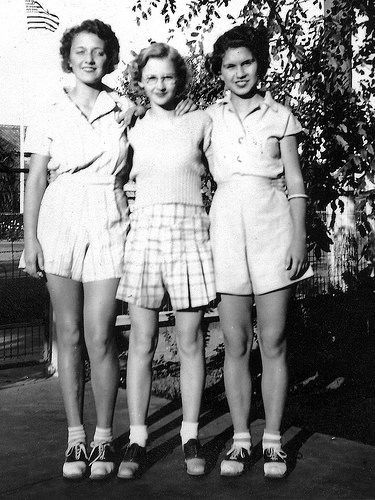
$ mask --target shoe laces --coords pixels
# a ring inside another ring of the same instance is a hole
[[[267,454],[272,461],[277,461],[279,457],[283,462],[287,457],[287,455],[282,449],[268,448],[267,447],[266,452]]]
[[[94,450],[97,449],[98,449],[97,456],[90,462],[93,463],[99,460],[103,461],[105,457],[106,448],[109,447],[110,447],[110,443],[99,443],[97,444],[93,442],[94,443],[91,443],[92,448],[93,448],[90,456],[91,456]]]
[[[81,453],[83,453],[86,459],[88,459],[86,449],[84,443],[76,443],[71,445],[70,445],[66,451],[66,453],[65,454],[67,458],[71,452],[72,449],[74,449],[75,460],[78,460],[80,456]]]
[[[232,446],[229,451],[228,450],[227,456],[229,460],[237,460],[238,458],[239,457],[243,459],[245,458],[244,448],[241,447],[241,448],[233,446]]]

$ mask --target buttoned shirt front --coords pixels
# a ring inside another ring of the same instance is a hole
[[[51,157],[48,167],[49,170],[55,170],[57,176],[67,171],[71,173],[84,170],[88,173],[108,175],[116,175],[123,168],[127,150],[127,142],[123,126],[118,124],[115,118],[115,112],[120,109],[127,110],[132,104],[129,99],[120,97],[113,90],[101,90],[96,100],[90,116],[86,117],[65,91],[61,95],[58,100],[41,112],[34,123],[27,128],[25,151]]]
[[[232,103],[229,94],[221,101],[210,106],[207,110],[213,121],[213,128],[209,155],[210,169],[215,181],[219,183],[230,180],[234,176],[242,176],[253,175],[274,178],[283,173],[284,167],[281,156],[279,141],[286,136],[299,133],[302,129],[301,125],[288,108],[274,101],[268,91],[259,106],[254,109],[241,120]]]

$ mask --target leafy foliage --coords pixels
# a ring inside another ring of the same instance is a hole
[[[375,8],[372,0],[332,0],[330,10],[323,13],[323,1],[315,0],[292,2],[288,0],[260,0],[244,1],[238,16],[233,16],[235,5],[231,0],[189,0],[181,13],[175,0],[136,0],[133,7],[138,25],[155,13],[160,13],[171,27],[169,31],[171,39],[177,30],[185,33],[189,50],[188,60],[193,76],[189,96],[203,108],[222,95],[223,89],[220,81],[207,72],[203,42],[205,35],[210,32],[219,18],[224,16],[233,24],[247,23],[256,26],[262,23],[268,27],[271,43],[271,67],[263,83],[278,101],[290,106],[303,125],[303,132],[300,144],[301,163],[307,187],[311,200],[307,220],[310,245],[317,253],[328,248],[330,241],[316,212],[331,204],[334,209],[340,209],[339,197],[345,194],[360,198],[359,232],[364,235],[372,231],[375,191],[367,188],[375,182],[375,117],[374,102],[375,78],[374,69],[375,47]],[[202,188],[208,206],[212,195],[212,179],[208,176]],[[130,84],[126,70],[121,89],[127,91]],[[361,78],[356,86],[352,86],[352,71]]]

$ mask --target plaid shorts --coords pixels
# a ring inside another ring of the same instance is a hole
[[[117,292],[118,299],[143,307],[156,309],[160,307],[166,291],[168,292],[175,311],[206,305],[216,297],[213,264],[209,234],[209,219],[203,208],[199,206],[175,204],[158,204],[135,209],[130,218],[130,228],[125,247],[124,270]]]

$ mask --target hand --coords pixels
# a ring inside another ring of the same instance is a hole
[[[287,187],[285,179],[285,176],[282,176],[277,178],[271,179],[271,185],[278,190],[284,192],[285,196],[286,195],[288,194]]]
[[[189,112],[194,111],[198,109],[197,105],[189,98],[179,102],[176,107],[176,114],[177,116],[181,116]]]
[[[146,112],[146,107],[139,105],[138,106],[134,106],[130,108],[126,111],[117,111],[115,114],[115,118],[118,123],[126,128],[126,127],[130,126],[134,126],[137,117],[143,117]]]
[[[298,279],[306,271],[308,264],[307,254],[306,247],[306,242],[304,237],[298,237],[294,238],[288,250],[285,263],[285,268],[290,271],[289,276],[291,280]]]
[[[42,250],[39,242],[36,238],[33,242],[27,243],[25,241],[25,254],[24,252],[25,260],[25,272],[31,276],[39,279],[44,277],[44,259]]]

